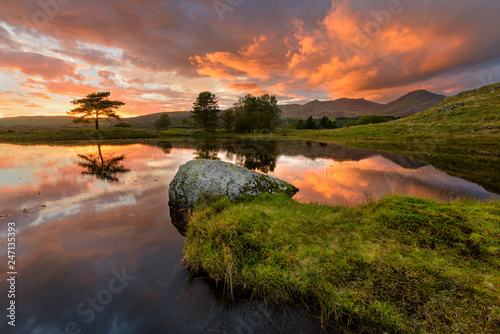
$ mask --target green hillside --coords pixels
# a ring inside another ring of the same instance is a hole
[[[446,99],[441,103],[427,110],[392,122],[374,125],[357,126],[333,130],[311,131],[307,134],[302,131],[307,137],[338,139],[343,141],[354,139],[358,140],[406,142],[412,138],[418,139],[455,141],[461,145],[475,143],[482,145],[487,144],[498,144],[500,133],[500,83],[499,83],[460,93]]]
[[[66,116],[21,116],[15,117],[0,118],[0,126],[9,128],[22,127],[41,127],[48,128],[73,127],[77,127],[77,124],[72,123],[72,117]]]

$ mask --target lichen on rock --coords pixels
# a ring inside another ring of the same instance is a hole
[[[172,222],[181,232],[187,227],[187,218],[190,211],[203,196],[208,197],[226,197],[230,200],[234,200],[244,195],[258,195],[262,193],[285,193],[291,196],[295,195],[299,190],[291,184],[287,182],[271,176],[258,173],[230,163],[216,160],[209,160],[201,159],[191,161],[181,166],[169,186],[169,204],[171,211]],[[180,217],[184,217],[183,222],[179,222]]]

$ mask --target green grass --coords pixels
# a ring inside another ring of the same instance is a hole
[[[270,302],[285,302],[300,305],[326,326],[348,331],[375,333],[492,333],[500,331],[500,202],[462,201],[443,203],[409,197],[388,196],[376,203],[370,203],[353,208],[298,203],[286,196],[266,194],[234,204],[224,199],[198,206],[188,228],[184,251],[184,260],[192,271],[204,275],[217,282],[223,282],[227,292],[235,296],[240,293],[251,293],[253,298]]]
[[[276,138],[276,135],[268,134],[258,134],[260,135],[227,133],[223,132],[209,133],[199,130],[190,130],[174,128],[163,131],[159,131],[147,129],[124,128],[118,127],[111,127],[98,130],[92,129],[56,129],[15,131],[11,130],[0,130],[0,143],[40,144],[48,144],[52,143],[63,144],[78,141],[78,142],[120,140],[127,140],[139,142],[150,139],[156,139],[178,137],[217,138]]]
[[[157,131],[145,129],[139,129],[111,127],[99,130],[91,129],[59,129],[23,131],[9,131],[11,130],[0,131],[0,142],[25,143],[31,144],[44,143],[64,143],[74,141],[86,142],[89,141],[124,140],[138,140],[164,138],[180,136],[195,136],[195,133],[184,130],[175,129],[166,131]]]

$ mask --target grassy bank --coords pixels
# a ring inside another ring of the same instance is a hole
[[[0,131],[0,142],[9,143],[19,143],[36,144],[41,143],[45,144],[56,143],[63,143],[75,141],[85,142],[94,141],[117,140],[136,140],[153,139],[177,136],[191,136],[189,132],[180,130],[170,131],[168,135],[164,132],[143,129],[117,128],[110,127],[101,130],[87,129],[59,129],[41,130],[19,131],[10,131],[8,130]]]
[[[227,133],[223,132],[209,133],[199,130],[171,129],[163,131],[157,131],[148,129],[118,128],[110,127],[98,130],[92,129],[59,129],[37,130],[22,131],[0,130],[0,143],[31,144],[64,144],[74,142],[79,142],[83,143],[92,142],[116,140],[126,140],[138,142],[146,141],[152,139],[164,139],[180,137],[209,138],[278,138],[282,136],[274,134],[263,135],[241,134]]]
[[[441,203],[409,197],[387,197],[376,203],[369,203],[355,208],[333,207],[311,204],[301,204],[282,195],[262,195],[239,203],[231,203],[224,199],[198,208],[189,226],[184,250],[186,262],[191,269],[226,285],[227,291],[235,295],[242,292],[251,292],[254,298],[298,304],[319,319],[323,324],[347,331],[366,332],[383,332],[488,333],[499,332],[500,325],[500,202],[461,201],[449,203]]]

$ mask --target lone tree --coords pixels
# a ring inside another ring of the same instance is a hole
[[[168,128],[171,124],[171,120],[170,116],[166,113],[163,113],[157,120],[155,123],[155,129],[158,130],[164,130]]]
[[[192,115],[191,116],[196,123],[207,131],[211,130],[215,130],[218,124],[218,114],[220,110],[218,104],[215,94],[208,91],[200,93],[193,105]]]
[[[115,111],[126,103],[119,101],[112,101],[107,99],[111,92],[99,92],[87,95],[86,98],[74,100],[73,99],[72,104],[80,106],[67,112],[68,115],[76,117],[73,120],[74,123],[89,123],[93,118],[95,121],[96,129],[99,130],[99,117],[114,118],[120,120],[120,118]]]

